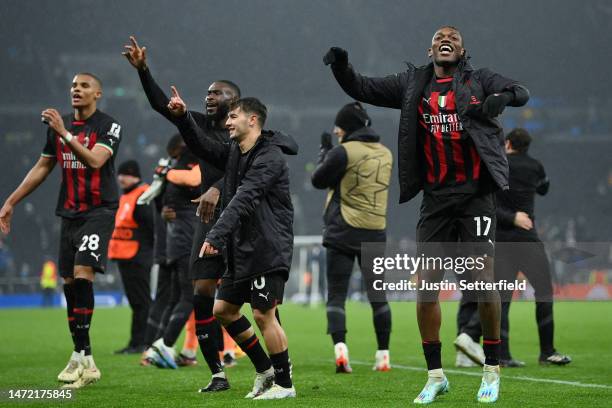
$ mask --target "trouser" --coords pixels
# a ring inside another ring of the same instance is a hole
[[[135,347],[144,345],[147,320],[151,303],[150,290],[150,276],[151,264],[140,263],[132,261],[118,261],[118,266],[123,284],[125,293],[132,311],[132,315],[129,346]]]
[[[554,344],[553,294],[552,275],[549,262],[542,242],[535,240],[531,242],[498,242],[496,247],[495,270],[495,280],[513,281],[520,270],[525,275],[535,290],[536,308],[536,316],[541,354],[548,355],[555,351]],[[457,320],[459,332],[463,332],[471,336],[475,341],[479,341],[481,334],[476,302],[462,302],[458,313]],[[509,312],[513,291],[500,290],[500,296],[502,301],[501,318],[501,359],[511,359],[509,344],[510,338]]]
[[[165,314],[169,314],[166,326],[163,333],[164,343],[168,346],[173,346],[180,334],[184,326],[193,310],[193,284],[190,277],[189,264],[189,254],[177,259],[171,263],[171,280],[170,301]]]
[[[154,341],[162,336],[165,327],[170,316],[170,313],[165,313],[170,301],[171,283],[172,279],[171,274],[171,268],[164,262],[159,265],[156,295],[149,309],[149,311],[144,339],[144,344],[149,347]]]
[[[346,319],[345,306],[350,278],[352,273],[354,262],[356,257],[361,268],[361,253],[348,253],[332,248],[327,248],[327,266],[326,270],[328,295],[327,300],[327,315],[328,325],[327,332],[332,335],[335,344],[337,339],[341,339],[347,331],[346,326]],[[391,331],[391,313],[390,308],[387,302],[374,301],[370,298],[371,290],[367,291],[373,313],[373,322],[378,342],[379,349],[387,349],[389,335]],[[362,267],[362,275],[367,288],[370,288],[374,277],[373,272]]]

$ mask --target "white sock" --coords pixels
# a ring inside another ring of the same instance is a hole
[[[160,338],[154,342],[153,345],[154,347],[158,348],[162,346],[165,346],[163,339],[164,338]]]
[[[226,379],[226,375],[224,371],[223,371],[216,373],[212,375],[212,378],[221,378]]]
[[[500,370],[500,366],[498,365],[493,366],[491,365],[486,365],[486,363],[483,367],[483,372],[493,372],[499,374]]]
[[[82,361],[83,354],[82,356],[82,353],[84,352],[79,352],[73,351],[71,356],[70,359],[71,360]]]
[[[440,381],[445,378],[442,368],[437,369],[429,370],[428,371],[428,378],[433,379],[439,380]]]

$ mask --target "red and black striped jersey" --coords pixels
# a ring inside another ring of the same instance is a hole
[[[433,191],[447,190],[471,192],[478,188],[478,180],[481,175],[481,160],[470,136],[464,129],[456,109],[455,93],[452,88],[452,78],[437,79],[435,75],[431,82],[425,89],[418,107],[418,117],[420,128],[420,143],[424,152],[426,190]]]
[[[95,209],[101,208],[116,209],[118,205],[118,190],[115,178],[114,158],[118,150],[121,136],[121,127],[111,116],[97,110],[86,121],[77,121],[72,114],[63,116],[65,127],[79,142],[90,150],[97,145],[101,146],[109,150],[112,155],[100,169],[95,169],[85,166],[72,152],[59,135],[50,127],[47,132],[47,140],[42,152],[42,156],[55,158],[61,169],[62,174],[60,191],[56,211],[56,215],[67,218],[75,218],[85,216]]]

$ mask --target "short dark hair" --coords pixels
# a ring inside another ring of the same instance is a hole
[[[461,32],[457,27],[450,25],[441,25],[436,31],[436,32],[444,28],[449,28],[456,31],[460,35],[461,39],[461,46],[464,47],[464,40],[463,36]]]
[[[101,90],[102,88],[102,82],[99,78],[98,76],[89,72],[80,72],[75,75],[85,75],[90,77],[94,79],[97,83]]]
[[[258,120],[260,127],[263,127],[267,118],[267,109],[265,105],[258,99],[254,97],[244,97],[246,98],[241,98],[231,103],[230,107],[230,111],[239,108],[244,112],[250,114],[254,114],[258,116]]]
[[[221,79],[214,82],[219,82],[225,84],[229,87],[234,91],[236,97],[240,98],[241,94],[241,91],[238,85],[235,83],[229,80]]]
[[[521,153],[525,153],[528,151],[532,138],[526,130],[522,128],[515,128],[507,134],[506,138],[510,143],[512,149],[517,151]]]
[[[177,133],[172,136],[169,140],[166,147],[167,152],[170,152],[174,150],[178,149],[184,144],[183,139],[180,133]]]

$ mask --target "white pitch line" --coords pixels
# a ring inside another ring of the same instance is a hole
[[[504,379],[510,379],[535,382],[539,382],[559,384],[587,388],[595,388],[612,389],[612,385],[599,384],[583,383],[575,381],[570,381],[523,376],[502,375],[501,376]],[[483,373],[477,372],[472,372],[445,368],[444,372],[455,374],[481,377]],[[392,368],[397,368],[405,370],[418,371],[426,371],[426,369],[422,367],[406,366],[404,365],[392,364]],[[349,363],[357,365],[371,365],[371,363],[353,360]]]

